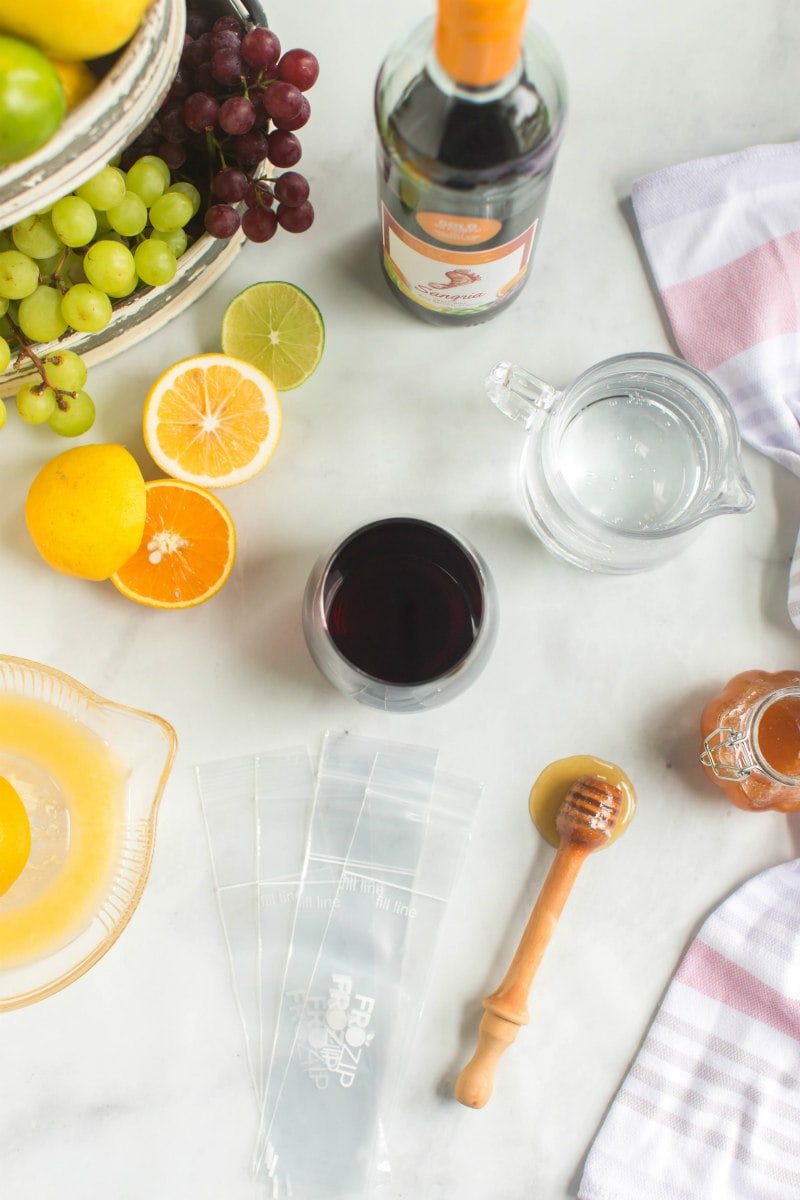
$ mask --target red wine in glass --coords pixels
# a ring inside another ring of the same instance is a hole
[[[462,687],[476,650],[492,640],[488,571],[475,553],[453,534],[419,518],[397,517],[377,521],[348,536],[310,579],[305,608],[306,635],[315,660],[329,678],[368,703],[386,707],[412,708],[439,701],[430,699],[434,694],[455,691],[454,680]],[[427,696],[426,704],[415,705],[415,697]]]

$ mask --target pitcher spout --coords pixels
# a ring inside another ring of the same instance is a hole
[[[515,364],[502,362],[495,366],[487,376],[485,383],[488,396],[499,410],[511,418],[522,423],[526,429],[531,429],[551,408],[559,393],[555,388]]]
[[[749,511],[755,506],[756,498],[749,481],[741,465],[737,464],[737,468],[727,476],[710,505],[710,512],[717,513],[744,513]]]

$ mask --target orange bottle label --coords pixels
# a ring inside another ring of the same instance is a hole
[[[427,211],[418,211],[415,215],[416,221],[426,234],[445,244],[469,246],[477,245],[493,239],[502,230],[502,222],[492,218],[467,217]]]
[[[508,242],[486,249],[455,249],[466,244],[460,241],[450,246],[436,247],[415,236],[397,222],[382,203],[382,220],[384,263],[388,275],[406,296],[425,307],[441,313],[473,312],[487,309],[503,301],[510,292],[523,283],[529,266],[538,220],[534,222],[520,234]],[[475,224],[475,219],[438,213],[430,215],[448,222]]]

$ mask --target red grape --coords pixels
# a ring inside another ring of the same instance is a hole
[[[207,209],[204,219],[205,230],[213,237],[223,239],[229,238],[239,229],[240,219],[236,210],[230,205],[221,203],[213,205]]]
[[[275,233],[278,227],[278,221],[274,211],[268,208],[248,208],[243,215],[241,225],[245,235],[251,242],[260,243],[268,241]]]
[[[187,156],[187,152],[184,144],[166,141],[159,144],[156,149],[156,153],[165,162],[171,171],[178,171],[185,163]]]
[[[302,93],[293,85],[279,80],[270,84],[264,91],[262,95],[262,102],[265,110],[279,128],[285,120],[291,120],[296,117],[302,106]]]
[[[274,183],[274,195],[279,202],[287,207],[297,207],[308,199],[310,189],[309,184],[304,176],[294,171],[284,172]]]
[[[165,98],[166,102],[183,99],[188,93],[189,87],[188,72],[181,67],[179,67],[175,75]]]
[[[240,165],[244,167],[253,167],[257,165],[268,155],[269,143],[267,135],[260,131],[254,129],[247,133],[233,138],[232,143],[232,149]]]
[[[224,203],[233,204],[237,203],[244,199],[250,185],[248,177],[243,171],[235,167],[228,167],[217,172],[212,181],[212,189],[215,196]]]
[[[297,115],[289,121],[285,119],[280,122],[275,122],[276,126],[284,130],[293,131],[303,127],[307,122],[310,116],[310,105],[306,96],[301,93],[301,107]]]
[[[183,116],[181,104],[173,104],[163,108],[158,120],[158,125],[162,138],[170,142],[181,143],[187,139],[189,131]]]
[[[193,41],[190,45],[186,47],[183,53],[183,63],[191,68],[196,68],[200,63],[209,61],[211,56],[210,41],[210,33],[204,32]]]
[[[202,34],[208,30],[208,22],[205,15],[195,11],[187,12],[186,23],[186,32],[189,37],[193,39],[199,38]]]
[[[263,27],[256,27],[244,35],[241,44],[241,56],[247,64],[260,70],[271,70],[277,63],[281,53],[280,42],[273,32]]]
[[[230,31],[236,34],[240,39],[242,34],[242,28],[240,19],[231,14],[218,17],[214,22],[212,28],[212,33],[218,33],[224,30]]]
[[[279,129],[271,131],[267,139],[268,144],[267,155],[274,166],[282,167],[290,167],[295,165],[300,159],[302,155],[302,148],[298,139],[293,133]]]
[[[248,208],[254,208],[260,206],[267,207],[271,207],[273,203],[273,195],[268,183],[262,180],[254,182],[248,186],[244,196],[245,202]]]
[[[226,86],[233,86],[239,84],[244,74],[244,65],[238,48],[224,47],[215,51],[211,60],[211,72],[216,81]]]
[[[241,41],[241,32],[236,32],[229,29],[216,29],[216,26],[211,33],[209,44],[213,53],[222,48],[232,48],[238,52]]]
[[[278,78],[292,84],[302,91],[306,91],[313,86],[319,76],[319,62],[311,52],[298,48],[287,51],[278,63],[277,70]]]
[[[256,118],[256,110],[251,101],[243,96],[232,96],[223,101],[219,110],[218,124],[223,131],[230,135],[241,135],[247,133],[253,128]]]
[[[185,99],[182,109],[183,118],[189,128],[195,132],[202,132],[213,129],[216,124],[219,110],[219,105],[214,97],[204,92],[194,92]]]
[[[306,231],[314,221],[314,209],[308,200],[296,207],[288,207],[284,205],[279,205],[277,211],[277,221],[286,232],[299,233]]]

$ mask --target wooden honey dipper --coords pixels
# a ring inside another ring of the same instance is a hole
[[[579,870],[588,854],[607,843],[619,817],[622,805],[622,790],[595,776],[584,775],[573,783],[559,809],[556,820],[559,846],[508,970],[499,988],[483,1000],[485,1012],[480,1022],[478,1042],[475,1054],[459,1075],[455,1089],[456,1100],[469,1107],[480,1108],[487,1103],[492,1093],[496,1068],[501,1055],[516,1038],[520,1026],[528,1023],[528,996],[534,977]]]

